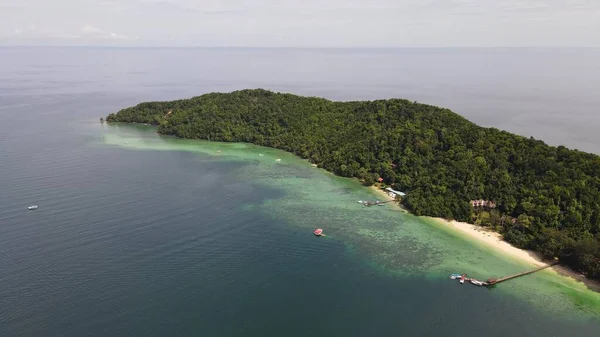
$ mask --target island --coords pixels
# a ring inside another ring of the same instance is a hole
[[[159,133],[184,138],[228,142],[245,142],[289,151],[339,176],[359,178],[366,186],[380,182],[407,194],[400,199],[402,206],[413,214],[466,222],[486,227],[500,233],[506,241],[517,247],[536,251],[546,259],[558,258],[561,263],[591,279],[600,280],[600,156],[560,146],[549,146],[542,141],[491,128],[481,127],[447,109],[401,99],[338,102],[316,97],[305,97],[259,89],[223,93],[211,93],[192,98],[165,102],[147,102],[107,115],[106,122],[144,123],[157,126]]]

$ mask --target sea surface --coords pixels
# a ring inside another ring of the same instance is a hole
[[[464,272],[482,279],[521,271],[531,266],[502,255],[426,219],[410,216],[391,206],[364,208],[356,200],[377,199],[377,195],[351,180],[335,177],[289,154],[252,145],[183,140],[157,135],[153,127],[99,123],[99,117],[142,101],[182,98],[212,92],[256,87],[344,100],[398,97],[445,106],[482,125],[492,126],[591,152],[599,152],[599,126],[600,52],[596,49],[411,49],[383,50],[24,48],[0,48],[0,336],[438,336],[452,334],[464,336],[600,336],[600,295],[549,270],[486,289],[448,280],[449,273]],[[324,229],[327,237],[316,238],[311,233],[316,226]],[[40,206],[35,212],[26,210],[32,203]]]

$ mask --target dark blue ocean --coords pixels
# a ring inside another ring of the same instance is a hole
[[[183,98],[215,91],[261,88],[346,100],[398,97],[448,107],[477,123],[592,152],[600,152],[600,94],[600,51],[596,49],[405,49],[393,50],[79,48],[3,47],[0,56],[0,336],[412,336],[599,336],[598,323],[558,319],[514,298],[501,299],[478,292],[452,291],[453,283],[400,278],[372,266],[370,262],[338,240],[319,241],[284,218],[275,218],[258,205],[294,196],[238,175],[253,162],[238,160],[216,160],[211,155],[181,151],[133,150],[102,144],[106,132],[158,138],[151,130],[125,126],[113,130],[99,122],[100,117],[142,101]],[[41,207],[35,211],[25,209],[33,203]]]

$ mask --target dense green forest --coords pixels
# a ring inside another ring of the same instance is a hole
[[[180,137],[230,142],[246,142],[286,150],[307,159],[325,169],[341,176],[362,178],[369,185],[380,177],[388,184],[408,194],[401,203],[414,214],[472,222],[491,227],[501,232],[506,240],[520,247],[536,250],[547,258],[557,257],[564,263],[592,278],[600,279],[600,156],[560,147],[550,146],[541,141],[516,135],[493,128],[480,127],[449,110],[400,99],[368,101],[336,102],[320,98],[297,96],[259,89],[222,93],[212,93],[193,98],[167,102],[150,102],[124,109],[107,117],[108,122],[133,122],[157,125],[159,133]],[[475,199],[493,200],[497,206],[492,209],[474,209],[469,201]]]

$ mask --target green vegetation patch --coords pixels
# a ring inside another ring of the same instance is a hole
[[[168,102],[149,102],[125,109],[107,117],[108,122],[130,122],[157,125],[159,133],[185,138],[250,143],[289,151],[337,175],[362,179],[368,185],[381,178],[387,184],[408,194],[401,202],[415,215],[425,215],[472,222],[491,227],[503,233],[506,240],[520,247],[536,250],[548,258],[557,257],[565,264],[591,278],[600,279],[600,156],[560,147],[549,146],[541,141],[490,128],[479,127],[449,110],[399,99],[346,102],[335,102],[320,98],[304,97],[258,89],[223,93],[212,93],[193,98]],[[472,200],[482,200],[486,205],[473,207]]]

